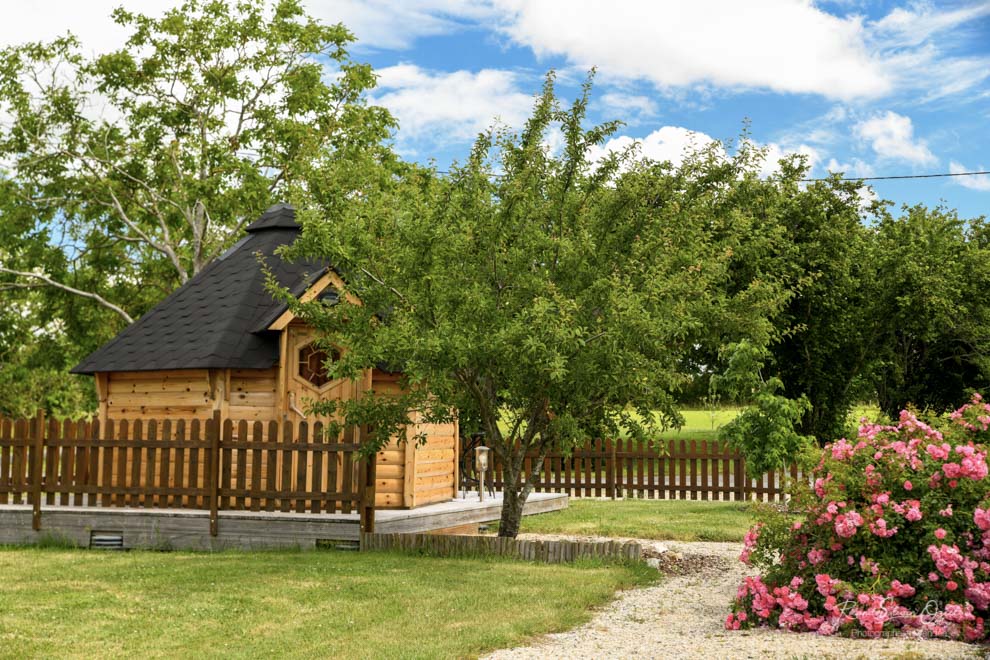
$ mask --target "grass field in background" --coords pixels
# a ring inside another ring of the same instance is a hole
[[[717,440],[718,429],[723,425],[729,422],[737,416],[741,409],[734,407],[725,407],[714,410],[699,410],[693,409],[680,411],[686,423],[679,429],[669,429],[660,434],[663,439],[682,439]]]
[[[722,406],[714,410],[693,408],[681,410],[681,414],[684,418],[684,425],[679,429],[671,428],[664,431],[660,434],[661,438],[669,440],[691,439],[712,441],[718,439],[718,429],[732,420],[745,408],[738,406]],[[877,421],[881,419],[880,411],[876,406],[868,405],[857,405],[850,413],[848,417],[848,425],[852,428],[857,426],[861,418],[865,416],[872,421]],[[503,430],[507,431],[508,427],[502,423]]]
[[[680,439],[717,440],[719,428],[731,421],[744,409],[740,407],[723,407],[713,410],[697,409],[681,410],[685,423],[681,429],[669,429],[660,435],[666,439]],[[872,421],[882,420],[880,411],[876,406],[868,405],[860,405],[853,408],[848,417],[848,426],[857,427],[860,419],[865,417]]]
[[[51,657],[136,657],[147,658],[256,657],[415,658],[464,657],[516,644],[536,634],[568,629],[590,618],[589,608],[609,601],[615,590],[655,580],[657,572],[642,565],[603,564],[549,565],[494,559],[442,559],[411,555],[330,551],[274,552],[172,553],[0,548],[0,658]]]
[[[746,532],[754,522],[748,504],[736,502],[717,502],[669,500],[614,500],[576,499],[572,498],[566,510],[524,517],[520,532],[654,539],[660,540],[741,542]]]

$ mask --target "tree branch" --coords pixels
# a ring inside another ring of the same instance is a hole
[[[44,274],[31,272],[19,271],[0,266],[0,272],[10,274],[15,276],[33,279],[37,280],[47,285],[81,297],[87,298],[94,301],[105,308],[114,312],[120,316],[129,324],[135,321],[125,310],[96,293],[84,291],[56,281]]]
[[[358,269],[382,287],[387,289],[405,303],[405,298],[398,290],[387,284],[380,278],[376,276],[363,266]]]

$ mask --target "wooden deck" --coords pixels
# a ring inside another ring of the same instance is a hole
[[[229,548],[252,549],[287,547],[313,548],[319,545],[358,542],[360,529],[359,514],[325,514],[254,511],[219,511],[217,536],[210,536],[209,511],[178,509],[156,509],[61,506],[46,506],[40,531],[32,530],[32,507],[25,505],[0,505],[0,544],[34,544],[47,539],[63,540],[88,548],[94,536],[119,536],[124,548],[216,550]],[[412,510],[380,510],[376,512],[376,531],[380,533],[412,533],[452,531],[463,532],[476,525],[497,520],[500,514],[501,494],[480,503],[476,493],[464,498],[428,505]],[[532,493],[525,505],[524,516],[567,508],[568,495],[553,493]]]

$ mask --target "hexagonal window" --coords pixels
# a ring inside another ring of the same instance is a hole
[[[328,352],[311,343],[299,349],[298,360],[298,375],[317,387],[321,387],[331,381],[326,366],[328,361],[335,361],[339,359],[339,353],[335,350]]]

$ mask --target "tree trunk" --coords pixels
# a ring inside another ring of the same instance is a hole
[[[499,536],[504,537],[514,538],[519,534],[524,505],[533,488],[538,469],[523,478],[522,468],[526,453],[524,449],[509,455],[503,474],[503,502],[499,527]],[[534,465],[538,466],[542,464],[549,450],[549,443],[541,443],[539,454],[535,459]]]
[[[522,509],[526,502],[526,492],[520,492],[519,483],[519,477],[517,473],[510,488],[508,474],[502,488],[502,516],[499,520],[498,527],[498,535],[514,539],[519,533],[519,526],[522,521]]]
[[[516,447],[514,450],[505,452],[503,459],[503,475],[502,492],[503,500],[498,533],[499,537],[515,538],[519,532],[525,500],[520,498],[521,462],[516,454],[520,451]]]

